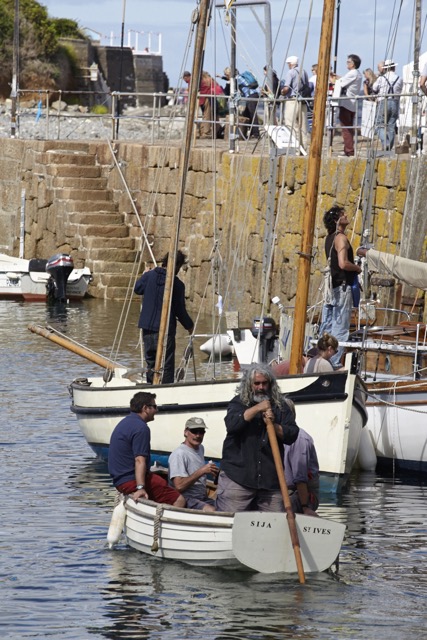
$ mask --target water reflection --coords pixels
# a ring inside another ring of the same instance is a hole
[[[192,637],[216,640],[244,638],[296,638],[295,633],[304,629],[304,638],[317,638],[317,632],[304,621],[302,613],[295,615],[304,605],[306,591],[298,584],[296,576],[289,578],[260,576],[256,574],[223,571],[212,569],[196,569],[171,562],[166,563],[142,556],[137,552],[116,551],[112,553],[110,579],[102,593],[106,603],[106,615],[112,624],[102,630],[103,637],[110,638],[176,638]],[[319,591],[334,580],[326,575],[316,579]]]

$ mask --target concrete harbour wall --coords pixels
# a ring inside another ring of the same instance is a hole
[[[121,298],[136,252],[141,247],[141,234],[132,205],[107,143],[102,141],[84,142],[3,140],[0,164],[0,251],[18,256],[19,249],[21,194],[25,189],[25,257],[46,258],[59,250],[72,253],[76,266],[89,265],[96,277],[90,292],[96,297]],[[214,152],[210,149],[195,148],[191,155],[179,244],[189,255],[189,268],[183,276],[192,309],[198,308],[207,290],[209,311],[212,307],[210,294],[213,289],[223,294],[225,310],[239,310],[242,321],[247,322],[260,312],[265,288],[263,266],[265,221],[270,162],[256,155],[230,155],[225,147]],[[155,257],[159,259],[168,249],[175,214],[180,148],[121,142],[115,145],[115,154],[151,243]],[[306,188],[307,158],[282,158],[278,166],[275,210],[275,235],[269,234],[267,245],[275,240],[272,272],[268,281],[268,299],[277,294],[285,304],[292,305],[296,295],[296,267],[301,238]],[[354,247],[359,246],[361,230],[360,187],[364,179],[365,161],[343,158],[328,158],[323,161],[319,190],[311,285],[311,303],[317,300],[322,269],[325,265],[323,242],[325,234],[322,222],[323,212],[335,202],[345,205],[352,220],[350,238]],[[373,218],[375,248],[395,253],[399,246],[407,180],[407,162],[397,157],[377,160]],[[150,260],[146,250],[141,258]],[[110,263],[113,270],[107,278]],[[112,230],[117,229],[117,242]]]

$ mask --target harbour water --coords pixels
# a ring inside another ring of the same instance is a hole
[[[347,528],[338,575],[321,574],[307,577],[306,585],[300,585],[296,576],[248,574],[215,570],[197,570],[180,564],[155,561],[127,548],[123,541],[113,552],[105,546],[114,493],[104,464],[96,460],[79,431],[74,415],[70,412],[67,385],[72,379],[100,372],[97,366],[27,331],[28,323],[50,324],[107,357],[121,309],[121,304],[89,299],[64,311],[50,310],[46,305],[0,301],[1,405],[0,437],[2,504],[0,525],[1,583],[0,620],[2,640],[41,639],[59,640],[146,639],[255,640],[268,639],[395,639],[416,640],[425,638],[425,612],[427,604],[427,485],[424,477],[389,477],[373,473],[354,474],[341,496],[322,496],[320,514],[344,522]],[[133,365],[138,362],[137,308],[135,304],[119,358]],[[202,368],[202,358],[196,352],[197,368]]]

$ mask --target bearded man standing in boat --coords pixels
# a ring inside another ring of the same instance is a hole
[[[185,499],[180,493],[170,486],[164,478],[150,472],[151,463],[150,430],[147,423],[154,420],[157,410],[156,395],[148,392],[138,392],[132,398],[130,404],[130,414],[119,422],[112,433],[109,447],[108,468],[114,485],[118,491],[126,495],[132,494],[132,498],[136,501],[140,498],[153,500],[160,503],[171,504],[178,507],[185,507],[186,503]]]
[[[238,389],[238,395],[231,400],[228,407],[225,422],[227,433],[223,446],[221,466],[218,482],[216,508],[220,511],[284,511],[284,505],[272,451],[268,436],[265,419],[272,419],[276,433],[281,459],[283,460],[283,444],[293,444],[298,437],[299,429],[290,408],[283,398],[271,368],[261,364],[254,364],[245,371]]]
[[[147,367],[146,379],[149,384],[153,383],[154,372],[162,308],[166,277],[166,269],[168,261],[168,253],[162,260],[162,266],[146,271],[137,281],[134,288],[136,294],[144,296],[138,326],[142,330],[145,356]],[[162,384],[174,383],[175,357],[175,338],[178,320],[187,331],[191,334],[194,324],[186,309],[185,300],[185,285],[177,276],[178,272],[186,262],[186,255],[178,249],[176,257],[175,276],[173,282],[173,290],[165,359],[162,380]]]
[[[334,337],[339,341],[348,341],[353,301],[352,286],[357,275],[361,272],[361,268],[354,263],[352,247],[346,236],[346,231],[349,221],[343,207],[335,205],[324,214],[323,222],[328,232],[325,242],[325,252],[330,268],[331,289],[328,293],[323,308],[321,326],[319,332],[321,336],[326,332]],[[329,359],[334,369],[341,366],[340,360],[343,353],[343,348],[339,346],[337,352]]]

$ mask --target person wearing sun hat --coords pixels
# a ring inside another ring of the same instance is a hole
[[[308,144],[307,121],[307,105],[305,101],[298,99],[302,85],[308,84],[308,75],[303,69],[299,69],[299,60],[297,56],[291,55],[286,60],[289,69],[285,76],[281,95],[285,97],[284,116],[284,124],[293,134],[300,147],[307,149]]]
[[[207,496],[206,484],[207,475],[210,474],[216,477],[219,471],[216,465],[211,461],[206,464],[204,456],[204,448],[202,444],[207,427],[203,419],[199,417],[191,417],[186,421],[184,431],[184,442],[169,455],[169,484],[182,494],[186,498],[188,508],[197,509],[205,511],[215,511],[215,502]]]
[[[383,151],[390,151],[394,145],[396,124],[399,114],[399,97],[403,88],[403,78],[399,77],[395,70],[397,65],[391,58],[384,61],[382,74],[376,80],[372,88],[373,94],[377,95],[376,126],[376,132],[382,144]]]

